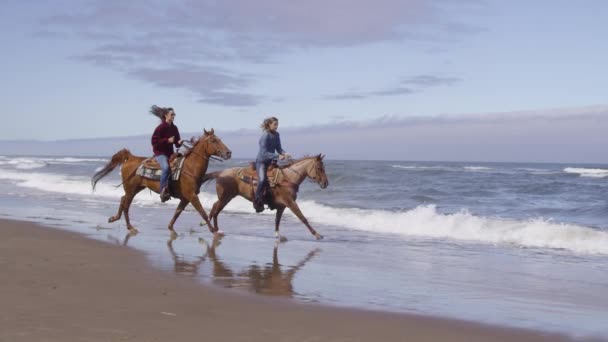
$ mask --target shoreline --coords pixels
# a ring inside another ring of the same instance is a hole
[[[189,341],[203,337],[223,341],[402,341],[572,341],[570,337],[554,333],[486,325],[477,323],[415,315],[339,308],[315,304],[306,304],[284,299],[260,296],[207,285],[185,277],[179,277],[154,268],[140,251],[87,238],[83,235],[29,222],[0,219],[0,262],[5,280],[1,282],[0,300],[6,308],[12,308],[0,321],[0,341],[54,341],[77,340],[98,341],[119,340],[142,341]]]

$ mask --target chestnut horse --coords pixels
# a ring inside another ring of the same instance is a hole
[[[181,175],[178,181],[170,180],[173,197],[179,198],[180,202],[168,227],[172,235],[176,235],[173,226],[178,217],[190,202],[209,225],[209,230],[215,234],[223,234],[211,226],[209,219],[197,196],[204,176],[207,170],[210,156],[218,156],[224,159],[230,159],[232,153],[214,133],[213,128],[209,131],[204,130],[204,134],[194,145],[190,151],[186,154],[182,169]],[[145,178],[136,174],[136,169],[146,158],[132,155],[127,149],[123,149],[112,156],[111,161],[102,169],[94,174],[92,178],[92,185],[94,191],[96,183],[108,174],[116,167],[122,164],[121,175],[125,194],[121,199],[117,214],[109,218],[110,223],[120,219],[123,211],[129,232],[138,232],[130,223],[129,214],[129,208],[133,199],[139,192],[147,187],[158,194],[160,190],[160,181]]]
[[[276,186],[271,188],[273,201],[273,205],[276,209],[275,224],[275,234],[277,238],[282,238],[279,234],[279,226],[282,215],[286,207],[287,207],[297,216],[317,239],[321,239],[324,237],[313,229],[306,218],[301,211],[296,202],[297,194],[299,186],[306,178],[310,178],[324,190],[328,185],[328,181],[323,162],[324,155],[319,154],[318,156],[307,157],[291,162],[288,166],[275,169],[278,174],[276,180]],[[221,171],[214,172],[208,174],[203,177],[203,183],[208,180],[212,179],[216,179],[216,189],[218,200],[214,203],[210,213],[210,218],[212,218],[214,223],[214,230],[218,230],[217,217],[224,207],[235,197],[239,195],[250,201],[254,199],[255,186],[253,184],[244,182],[239,176],[241,168],[231,168]]]

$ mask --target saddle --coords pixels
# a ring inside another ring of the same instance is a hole
[[[159,181],[162,173],[162,169],[157,161],[153,156],[144,160],[138,167],[136,171],[136,174],[150,180],[155,180]],[[169,164],[170,164],[171,175],[170,179],[175,181],[179,180],[185,157],[176,153],[171,156]]]
[[[241,168],[237,171],[237,175],[240,180],[248,184],[252,184],[253,186],[257,186],[259,180],[257,174],[255,166],[255,162],[250,162],[249,167],[245,167]],[[280,168],[273,162],[269,167],[267,171],[268,183],[271,187],[275,187],[277,184],[277,180],[280,172]]]

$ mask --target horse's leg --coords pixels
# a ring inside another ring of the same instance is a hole
[[[205,211],[197,195],[193,193],[190,197],[190,201],[194,207],[199,213],[200,214],[207,225],[211,233],[213,233],[217,235],[223,235],[223,234],[213,227],[206,212]]]
[[[119,206],[118,211],[116,215],[111,217],[108,219],[108,223],[111,223],[116,221],[120,219],[121,218],[124,206],[126,195],[125,195],[121,197],[121,200]]]
[[[219,229],[217,221],[217,217],[216,213],[220,214],[219,213],[219,211],[217,209],[220,203],[220,200],[219,200],[215,202],[212,207],[209,216],[210,220],[213,220],[214,229]]]
[[[213,220],[214,226],[215,231],[219,231],[218,220],[219,213],[223,210],[228,203],[235,197],[233,196],[221,196],[214,204],[210,213],[210,218],[214,219]]]
[[[182,199],[181,200],[176,209],[173,217],[168,226],[168,228],[170,231],[172,236],[176,235],[176,234],[173,228],[175,222],[179,216],[185,208],[190,202],[188,200]]]
[[[287,207],[304,223],[309,230],[316,238],[318,240],[322,239],[323,237],[322,235],[315,231],[309,223],[305,216],[304,216],[296,202],[290,199],[287,203]]]
[[[288,240],[285,237],[280,235],[279,230],[280,222],[282,217],[283,211],[284,213],[285,208],[284,206],[280,206],[276,209],[275,224],[275,236],[278,241],[283,242]]]
[[[123,207],[124,214],[127,225],[128,230],[131,231],[137,232],[137,228],[136,230],[135,227],[131,225],[129,215],[129,209],[133,199],[140,191],[144,189],[144,187],[139,186],[141,187],[136,188],[134,191],[126,193],[124,202]]]

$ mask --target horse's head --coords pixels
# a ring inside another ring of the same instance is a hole
[[[210,131],[204,130],[204,135],[200,138],[202,142],[207,142],[205,147],[205,151],[207,155],[212,156],[216,156],[220,157],[224,159],[231,159],[231,151],[222,141],[219,137],[214,134],[213,127]]]
[[[325,170],[323,160],[325,155],[320,154],[315,157],[311,158],[313,164],[307,168],[307,176],[320,185],[321,188],[324,189],[328,186],[328,179]]]

